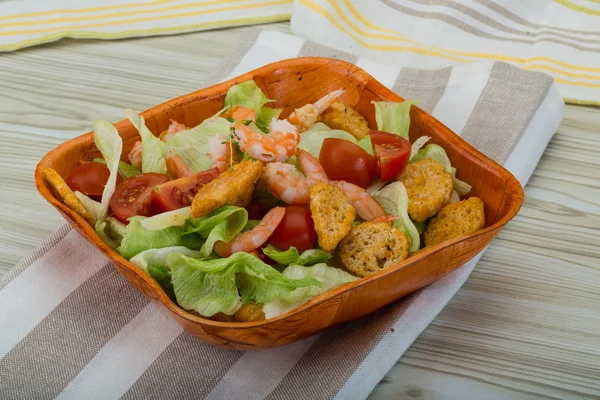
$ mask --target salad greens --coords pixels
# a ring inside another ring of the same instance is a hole
[[[167,171],[165,157],[165,153],[163,147],[163,142],[157,137],[147,128],[143,117],[130,109],[126,109],[125,114],[140,134],[142,142],[142,173],[152,172],[165,174]],[[102,152],[105,159],[107,159],[106,155]]]
[[[120,246],[126,231],[126,225],[120,221],[116,218],[112,217],[109,217],[103,220],[98,220],[95,225],[95,229],[98,234],[111,248],[116,249]]]
[[[268,132],[268,126],[273,118],[278,118],[283,109],[273,109],[264,105],[273,101],[266,96],[254,81],[251,80],[232,86],[228,91],[224,102],[226,107],[240,106],[253,109],[256,113],[256,125],[264,132]]]
[[[107,215],[109,206],[110,199],[116,188],[116,183],[118,171],[118,166],[122,151],[122,140],[114,126],[107,121],[96,120],[93,127],[94,133],[94,139],[96,146],[100,151],[107,162],[107,166],[110,172],[109,177],[102,194],[101,207],[97,215],[98,219],[102,219]]]
[[[305,250],[301,255],[296,248],[292,246],[287,251],[282,251],[271,245],[270,245],[263,249],[263,253],[278,264],[287,265],[309,265],[327,262],[332,256],[331,254],[319,249],[313,249]]]
[[[321,148],[324,140],[328,138],[335,138],[342,139],[357,143],[356,138],[348,132],[341,130],[333,130],[323,123],[318,122],[310,128],[302,133],[298,147],[309,152],[318,159],[320,154]]]
[[[134,176],[140,175],[142,173],[138,169],[127,163],[123,161],[119,161],[118,167],[118,171],[119,173],[123,179],[127,179]],[[106,160],[102,158],[96,158],[91,161],[99,163],[104,164],[106,164]]]
[[[397,134],[407,140],[409,140],[410,114],[410,107],[418,102],[407,100],[401,103],[393,102],[378,102],[372,101],[375,107],[375,114],[378,130]]]

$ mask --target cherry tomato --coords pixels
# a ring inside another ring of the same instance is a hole
[[[380,179],[383,182],[391,180],[397,177],[402,171],[407,164],[409,160],[411,152],[411,143],[407,140],[395,134],[379,131],[371,131],[370,133],[374,151],[377,157],[377,166],[379,171]]]
[[[80,192],[90,197],[95,200],[101,199],[102,194],[109,177],[110,172],[107,166],[103,164],[95,162],[88,162],[75,167],[70,173],[66,181],[71,190]],[[117,173],[117,186],[122,182],[122,178]]]
[[[149,216],[151,211],[151,198],[154,187],[169,181],[169,177],[163,174],[155,173],[145,173],[130,178],[122,182],[116,189],[110,200],[110,207],[117,218],[125,223],[129,217],[140,215]]]
[[[246,209],[248,212],[248,219],[253,220],[258,220],[262,219],[262,212],[260,204],[251,204],[246,207]]]
[[[356,144],[344,139],[332,138],[328,138],[323,141],[319,157],[319,160],[330,180],[341,180],[352,183],[364,188],[370,185],[376,176],[376,171],[377,163],[376,158],[372,156]]]
[[[153,205],[160,211],[169,211],[185,207],[191,205],[194,197],[200,188],[217,177],[220,171],[216,168],[211,169],[170,181],[159,185],[153,188],[151,195]]]
[[[312,248],[317,235],[314,229],[314,224],[309,207],[302,205],[292,205],[286,207],[286,211],[282,220],[271,236],[269,242],[284,251],[293,246],[300,252]]]

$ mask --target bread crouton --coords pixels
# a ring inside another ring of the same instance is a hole
[[[256,321],[265,320],[265,315],[262,308],[262,305],[256,303],[253,301],[247,304],[241,306],[242,307],[236,311],[234,315],[235,321],[240,322],[249,322]]]
[[[216,178],[201,188],[196,194],[192,203],[192,217],[197,218],[202,217],[221,206],[228,204],[243,207],[247,206],[249,203],[258,180],[262,173],[263,165],[260,161],[254,160],[245,160],[233,166],[233,169],[223,172]]]
[[[333,129],[343,130],[353,135],[355,138],[359,140],[366,136],[369,132],[368,124],[365,118],[359,113],[350,107],[340,102],[334,102],[329,108],[325,110],[321,116],[323,122]]]
[[[476,197],[471,197],[469,199],[447,205],[443,208],[436,217],[430,220],[425,229],[423,234],[425,246],[433,246],[440,243],[458,236],[469,234],[483,228],[485,224],[484,204],[482,200]]]
[[[451,175],[445,171],[442,165],[437,161],[430,159],[423,159],[412,163],[408,164],[400,175],[398,179],[405,185],[408,197],[408,215],[415,221],[420,222],[437,214],[448,201],[451,197],[453,192],[453,184]]]
[[[408,257],[409,243],[405,234],[396,228],[385,222],[365,222],[353,228],[349,234],[343,239],[338,248],[340,258],[345,267],[352,273],[360,277],[366,277],[389,267],[400,262]]]
[[[316,232],[317,232],[319,246],[324,250],[328,252],[332,252],[343,238],[350,232],[356,213],[355,208],[348,203],[346,194],[340,189],[332,185],[321,183],[317,183],[310,188],[310,208]]]
[[[55,195],[66,205],[82,217],[94,227],[95,222],[94,219],[64,180],[53,168],[46,168],[42,171],[42,175],[51,188]]]

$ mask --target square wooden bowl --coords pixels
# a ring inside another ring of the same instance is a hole
[[[139,291],[165,308],[174,319],[193,335],[207,342],[227,348],[244,350],[269,348],[284,345],[310,336],[330,327],[362,317],[428,284],[459,267],[480,252],[517,213],[523,201],[523,190],[516,178],[502,167],[473,148],[432,116],[416,107],[412,107],[410,132],[411,142],[423,135],[431,136],[431,143],[436,143],[445,149],[460,178],[474,186],[470,194],[479,197],[485,202],[486,225],[481,230],[423,250],[405,261],[373,275],[342,286],[323,294],[291,312],[269,320],[246,323],[232,323],[212,321],[187,312],[174,303],[153,279],[104,243],[89,224],[57,199],[40,174],[45,167],[52,167],[64,178],[82,160],[89,160],[101,156],[94,144],[92,132],[67,141],[48,153],[39,163],[35,172],[35,181],[40,194],[61,213],[68,223],[107,256],[118,271]],[[172,119],[192,127],[222,109],[227,90],[234,84],[253,79],[269,98],[276,99],[274,106],[285,109],[281,117],[286,117],[294,109],[317,99],[333,90],[341,88],[345,90],[341,100],[365,116],[371,128],[376,128],[372,101],[404,101],[401,97],[392,92],[359,67],[347,62],[325,58],[308,57],[291,59],[270,64],[220,84],[188,94],[154,107],[142,113],[148,128],[156,134],[166,129]],[[127,119],[115,124],[123,140],[123,160],[140,135]]]

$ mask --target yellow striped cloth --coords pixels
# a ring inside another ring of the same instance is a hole
[[[244,25],[285,20],[290,18],[292,0],[102,0],[75,1],[71,0],[20,0],[4,1],[0,0],[0,51],[9,51],[58,40],[65,37],[78,38],[114,39],[129,37],[174,34],[184,32],[205,30],[238,25]]]
[[[345,51],[390,64],[430,69],[485,60],[498,60],[508,62],[527,70],[542,71],[553,76],[560,92],[567,103],[600,105],[600,0],[376,0],[294,0],[292,30],[297,35]]]

